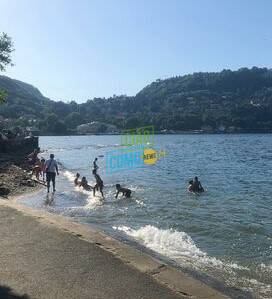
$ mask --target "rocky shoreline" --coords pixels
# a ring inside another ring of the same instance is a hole
[[[1,153],[0,164],[0,198],[2,197],[7,198],[11,196],[19,195],[26,192],[31,192],[39,188],[41,185],[32,178],[32,173],[25,168],[24,161],[24,157],[22,157],[17,154],[12,155],[6,154]]]

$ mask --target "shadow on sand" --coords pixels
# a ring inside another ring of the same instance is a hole
[[[0,284],[0,298],[3,299],[32,299],[27,295],[18,295],[13,292],[12,289],[6,286],[1,286]]]

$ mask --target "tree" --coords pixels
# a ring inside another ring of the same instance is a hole
[[[7,95],[6,91],[2,90],[0,90],[0,105],[6,102]]]
[[[0,71],[5,71],[7,65],[13,65],[12,62],[11,57],[11,53],[14,51],[12,39],[5,33],[2,33],[0,36]]]
[[[68,128],[73,129],[74,129],[83,122],[82,119],[81,115],[77,112],[73,112],[69,114],[65,117],[64,122]]]
[[[12,40],[11,39],[6,33],[2,33],[2,35],[0,35],[0,71],[5,71],[5,67],[8,65],[12,65],[11,58],[11,52],[14,51],[13,46]],[[0,90],[0,105],[6,102],[7,94],[4,90]]]
[[[60,135],[64,134],[63,135],[67,134],[67,128],[65,124],[61,121],[57,121],[54,125],[52,133],[56,133],[56,134]]]
[[[52,113],[50,114],[49,114],[45,120],[46,125],[45,127],[45,131],[48,132],[54,132],[55,130],[56,123],[58,122],[58,118],[56,114]]]

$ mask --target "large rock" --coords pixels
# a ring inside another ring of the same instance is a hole
[[[2,135],[0,135],[0,153],[12,153],[19,152],[21,156],[22,155],[25,155],[31,153],[34,149],[38,148],[38,137],[23,137],[5,138],[4,139]]]
[[[10,192],[10,190],[8,188],[4,187],[0,187],[0,196],[7,196]]]

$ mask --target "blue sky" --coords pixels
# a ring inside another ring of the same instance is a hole
[[[32,84],[40,89],[44,95],[54,100],[58,100],[83,102],[92,97],[106,97],[116,94],[134,95],[153,80],[200,71],[216,71],[224,69],[236,69],[246,66],[272,67],[272,0],[255,1],[251,0],[156,0],[81,0],[77,1],[61,0],[0,0],[0,31],[5,32],[13,38],[16,50],[13,54],[14,67],[10,67],[3,74]]]

